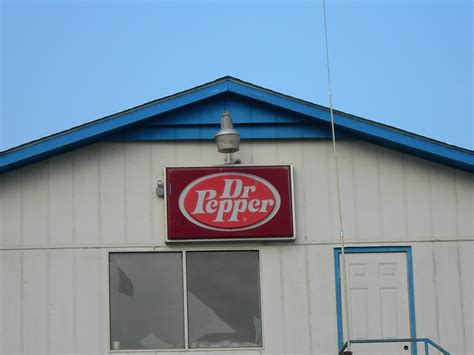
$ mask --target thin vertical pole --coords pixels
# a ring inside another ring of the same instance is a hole
[[[347,340],[347,350],[351,351],[350,319],[349,312],[349,304],[347,288],[346,260],[345,253],[345,246],[342,211],[341,200],[341,194],[338,159],[336,145],[335,129],[334,120],[333,106],[332,89],[330,71],[329,49],[328,40],[327,20],[326,11],[326,2],[323,0],[324,27],[325,35],[326,58],[328,86],[328,94],[330,110],[331,125],[333,152],[335,165],[336,179],[337,201],[339,219],[341,255],[341,261],[340,265],[341,269],[341,279],[343,295],[343,304],[344,308],[343,317],[344,330]]]

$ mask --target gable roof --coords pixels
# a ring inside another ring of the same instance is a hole
[[[0,173],[9,171],[104,139],[127,139],[127,132],[153,120],[158,121],[171,112],[210,100],[215,100],[223,95],[231,95],[241,97],[254,102],[298,115],[301,119],[313,124],[299,129],[292,135],[283,135],[275,138],[326,138],[330,122],[330,113],[328,108],[263,88],[232,77],[227,76],[209,83],[120,112],[19,146],[0,153]],[[389,148],[469,172],[474,172],[474,151],[447,144],[386,125],[335,110],[334,117],[336,129],[340,136],[349,136],[367,141]],[[212,135],[204,135],[184,137],[162,135],[163,139],[177,140],[186,139],[213,139]],[[250,122],[250,129],[242,133],[242,139],[251,138],[270,138],[263,135],[252,136],[251,132],[258,127],[258,123]],[[164,132],[166,127],[154,126],[154,132]],[[147,132],[148,136],[141,134],[142,139],[155,140]],[[312,126],[319,127],[316,133],[311,133]],[[216,126],[219,122],[220,115],[215,118]],[[205,125],[201,121],[196,125]],[[141,135],[135,134],[135,139]]]

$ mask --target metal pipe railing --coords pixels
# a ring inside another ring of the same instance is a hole
[[[388,343],[409,342],[413,344],[411,345],[418,343],[424,343],[425,355],[429,355],[429,346],[433,347],[444,355],[450,355],[450,353],[434,342],[428,338],[408,338],[404,339],[373,339],[355,340],[351,340],[351,344],[361,344],[384,343]],[[343,355],[351,353],[352,352],[345,352],[347,346],[347,342],[345,342],[340,350],[338,354]]]

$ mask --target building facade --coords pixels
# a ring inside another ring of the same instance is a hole
[[[0,354],[93,354],[150,352],[180,354],[336,354],[345,340],[340,275],[339,226],[335,168],[327,109],[228,77],[70,130],[0,154],[0,320]],[[473,354],[473,331],[474,153],[336,111],[337,143],[341,190],[341,206],[346,243],[351,340],[428,338],[453,354]],[[237,157],[246,165],[292,164],[293,170],[295,241],[237,241],[166,243],[166,217],[164,200],[156,195],[157,181],[162,180],[165,166],[215,166],[224,162],[212,139],[217,130],[222,111],[230,111],[243,140]],[[423,354],[427,345],[435,355],[437,350],[427,343],[353,344],[354,354]],[[217,264],[206,269],[213,259]]]

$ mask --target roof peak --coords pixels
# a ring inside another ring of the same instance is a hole
[[[140,105],[72,128],[7,150],[0,153],[0,173],[50,157],[60,153],[86,145],[102,139],[107,135],[125,129],[146,120],[176,109],[227,93],[239,95],[258,102],[301,114],[320,124],[330,124],[330,116],[328,108],[253,84],[232,76],[227,75],[201,85],[167,96]],[[335,123],[337,128],[358,138],[397,150],[468,171],[474,172],[474,151],[454,146],[418,135],[376,122],[335,110]]]

